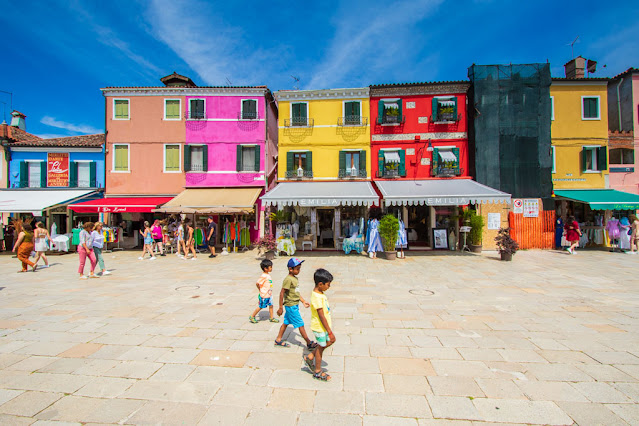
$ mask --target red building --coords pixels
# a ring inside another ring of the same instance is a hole
[[[459,206],[510,201],[510,196],[475,182],[469,176],[469,155],[467,109],[467,94],[471,83],[464,81],[440,82],[375,85],[370,88],[372,177],[382,196],[386,209],[399,215],[408,229],[409,245],[435,248],[454,247],[459,235]]]

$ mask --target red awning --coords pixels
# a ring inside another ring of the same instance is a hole
[[[159,206],[173,199],[173,197],[125,197],[121,198],[107,198],[88,201],[82,203],[72,204],[67,207],[77,213],[131,213],[135,212],[140,213],[150,213]]]

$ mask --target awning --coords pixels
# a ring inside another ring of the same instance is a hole
[[[78,213],[125,213],[150,213],[159,205],[163,204],[171,200],[171,197],[116,197],[112,198],[108,198],[83,202],[69,205],[70,209]]]
[[[384,158],[386,163],[399,163],[401,162],[398,151],[384,151]]]
[[[304,207],[333,207],[342,205],[347,206],[353,205],[370,206],[379,202],[379,197],[372,186],[371,182],[285,182],[279,184],[265,195],[261,197],[262,201],[267,205],[273,205],[278,207],[298,205]]]
[[[253,212],[255,203],[263,188],[261,187],[251,187],[247,188],[196,188],[186,189],[177,196],[169,201],[161,207],[154,210],[155,212],[174,213],[192,213],[215,214],[249,214]]]
[[[573,190],[554,190],[555,197],[559,199],[565,199],[585,203],[590,205],[591,209],[596,210],[639,210],[639,195],[624,192],[611,189],[575,189]]]
[[[32,213],[37,216],[41,215],[43,210],[47,210],[56,206],[72,202],[89,196],[96,193],[94,190],[68,190],[66,189],[32,190],[13,189],[0,191],[0,212],[13,213]]]
[[[439,105],[444,106],[453,106],[455,105],[455,101],[453,100],[439,100],[438,103]]]
[[[455,155],[454,155],[452,151],[444,150],[438,150],[439,157],[444,161],[455,162],[457,161],[457,159]]]
[[[376,181],[375,183],[382,194],[385,205],[420,205],[443,206],[456,206],[472,204],[501,203],[510,203],[511,195],[486,186],[469,179],[451,179],[447,180],[439,179],[437,180],[409,180]]]

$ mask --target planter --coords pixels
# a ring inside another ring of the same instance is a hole
[[[389,252],[384,252],[385,254],[385,258],[388,260],[396,260],[397,256],[397,252],[395,251],[391,251]]]
[[[265,256],[265,259],[269,260],[273,260],[275,256],[275,252],[271,250],[270,250],[266,252],[264,256]]]
[[[503,261],[512,261],[512,257],[513,255],[512,253],[504,252],[500,252],[502,262]]]
[[[469,244],[470,251],[473,253],[481,253],[482,251],[482,245],[477,245]]]

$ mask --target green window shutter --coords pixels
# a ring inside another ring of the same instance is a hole
[[[191,149],[190,145],[185,144],[184,149],[184,171],[187,172],[191,171]]]
[[[312,164],[312,151],[307,151],[306,154],[306,167],[305,171],[311,172],[313,171]]]
[[[607,148],[606,146],[602,146],[597,149],[597,169],[600,171],[604,171],[608,169],[607,152]]]
[[[367,153],[365,150],[361,150],[359,154],[359,164],[360,176],[363,176],[367,169],[366,162]]]
[[[402,109],[403,100],[401,99],[399,99],[397,103],[398,103],[398,118],[400,123],[403,122],[403,107]]]
[[[349,117],[353,115],[352,112],[352,102],[346,102],[344,106],[344,115],[347,117]]]
[[[586,171],[587,169],[587,165],[586,152],[588,148],[582,148],[581,155],[581,168],[582,172]]]
[[[77,187],[78,185],[78,170],[77,163],[70,160],[69,165],[69,187]]]
[[[179,119],[180,117],[180,101],[178,100],[166,100],[165,103],[166,119]]]
[[[47,187],[47,161],[43,161],[42,163],[41,161],[41,174],[40,185],[43,189]]]
[[[344,151],[339,151],[339,170],[342,171],[346,169],[346,152]]]
[[[406,175],[405,155],[405,150],[402,149],[398,151],[400,159],[399,170],[399,174],[401,177],[405,177]]]
[[[458,148],[452,148],[451,152],[455,155],[456,159],[455,164],[454,162],[455,176],[460,175],[460,155],[459,157],[460,149]]]
[[[457,121],[458,117],[457,108],[457,99],[456,97],[454,98],[453,113],[454,121]]]
[[[302,103],[301,105],[300,103],[300,117],[304,118],[308,118],[307,104],[306,103]]]
[[[434,148],[432,154],[431,170],[431,174],[432,176],[436,176],[438,172],[437,170],[439,165],[439,157],[438,148]]]
[[[95,162],[91,162],[90,165],[90,187],[94,188],[98,186],[97,184],[96,175],[96,164]]]
[[[384,173],[385,160],[384,156],[384,152],[380,149],[378,152],[378,171],[377,176],[379,177],[383,177]]]
[[[293,170],[294,164],[293,166],[294,158],[294,153],[292,152],[287,152],[286,155],[286,171],[288,172],[292,172]]]
[[[236,171],[238,172],[242,171],[242,145],[237,145],[236,150]]]
[[[28,165],[26,161],[21,161],[19,164],[20,173],[19,186],[20,187],[28,187]]]
[[[258,172],[260,171],[261,161],[260,147],[259,145],[255,145],[255,171]]]
[[[203,150],[203,172],[207,172],[208,170],[208,146],[206,143],[203,147],[202,152]]]
[[[378,122],[379,124],[383,123],[384,109],[384,101],[380,100],[378,103]]]
[[[292,118],[299,118],[300,116],[300,104],[296,103],[295,103],[293,104],[292,105]]]
[[[360,106],[361,105],[360,102],[352,102],[352,115],[358,117],[361,115]]]
[[[432,119],[431,117],[432,122],[437,122],[438,120],[438,100],[437,98],[433,98],[432,101]]]

